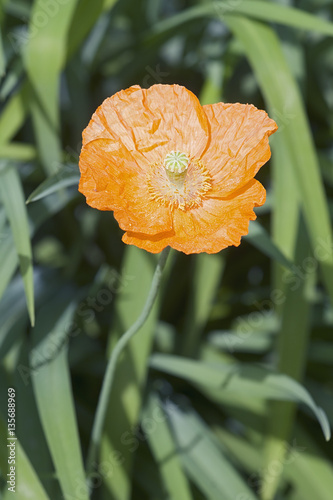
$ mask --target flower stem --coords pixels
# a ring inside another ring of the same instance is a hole
[[[93,471],[102,433],[113,382],[115,371],[118,359],[121,353],[131,339],[142,326],[148,317],[157,296],[161,280],[163,270],[170,251],[170,247],[166,247],[161,253],[159,259],[152,281],[149,293],[143,309],[140,315],[136,321],[120,338],[114,348],[109,359],[102,386],[97,407],[87,458],[87,478]]]

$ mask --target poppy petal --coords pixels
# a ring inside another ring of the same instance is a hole
[[[231,245],[239,246],[242,236],[248,233],[249,221],[257,218],[253,210],[254,206],[260,206],[264,204],[266,197],[266,192],[264,188],[258,181],[253,179],[244,187],[239,190],[236,195],[223,199],[206,199],[203,206],[187,211],[175,210],[173,215],[174,227],[174,233],[163,233],[152,236],[130,232],[125,233],[122,240],[128,244],[132,244],[149,251],[156,254],[168,246],[187,254],[204,252],[209,253],[216,253]]]
[[[136,155],[136,162],[148,166],[153,163],[163,162],[167,153],[174,150],[183,152],[192,157],[197,157],[201,155],[205,148],[209,139],[209,130],[207,118],[196,96],[185,88],[178,85],[155,85],[147,89],[141,89],[138,85],[119,92],[104,101],[94,114],[88,126],[83,133],[83,145],[97,138],[108,138],[117,142],[121,141],[126,149]]]
[[[80,161],[81,177],[79,187],[79,191],[84,194],[89,205],[100,210],[114,210],[114,215],[122,229],[153,234],[157,232],[172,230],[172,222],[169,209],[165,206],[159,204],[150,197],[146,180],[147,176],[145,171],[138,165],[132,155],[121,143],[117,143],[109,139],[98,139],[86,143],[81,152]]]
[[[256,174],[262,165],[268,161],[271,156],[268,137],[277,130],[277,125],[265,112],[256,108],[252,105],[216,103],[216,104],[203,106],[211,127],[211,139],[209,147],[204,153],[201,159],[213,178],[214,194],[219,197],[227,196],[248,183]]]
[[[175,235],[174,231],[165,232],[152,235],[128,231],[123,234],[122,240],[124,243],[134,245],[138,247],[146,250],[152,253],[159,253],[172,242]]]

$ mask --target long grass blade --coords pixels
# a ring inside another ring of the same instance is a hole
[[[185,468],[192,480],[207,498],[214,500],[218,500],[222,498],[226,500],[234,500],[239,495],[250,500],[256,500],[256,496],[251,490],[232,465],[225,457],[218,445],[213,434],[205,423],[193,410],[187,409],[184,411],[172,403],[168,403],[165,407],[170,419],[170,423],[178,446],[179,453]]]
[[[244,239],[248,241],[259,250],[273,260],[281,264],[282,266],[291,270],[293,269],[293,264],[284,254],[274,242],[273,242],[268,233],[257,221],[251,221],[249,226],[249,230],[248,235],[244,236]]]
[[[48,178],[37,187],[29,196],[26,203],[28,203],[39,200],[45,197],[66,187],[77,186],[79,182],[80,176],[78,171],[78,167],[68,165],[63,167],[60,171],[53,175]]]
[[[1,299],[8,286],[17,266],[19,261],[12,235],[9,228],[5,228],[0,235],[0,259],[1,263],[0,272],[0,299]]]
[[[8,144],[0,144],[0,157],[5,159],[28,162],[37,158],[37,151],[35,147],[28,144],[16,143],[12,143]]]
[[[182,467],[180,458],[177,452],[177,447],[167,422],[167,416],[163,408],[162,403],[156,394],[150,393],[148,400],[142,419],[142,425],[148,424],[146,430],[149,444],[158,466],[166,490],[169,496],[174,499],[191,500],[192,498],[190,486]]]
[[[3,109],[0,116],[0,143],[4,144],[11,140],[22,126],[26,117],[29,106],[30,94],[29,84],[24,84],[19,91],[12,96],[6,104]]]
[[[59,77],[65,63],[67,50],[66,41],[69,28],[78,0],[69,0],[65,2],[48,4],[48,9],[46,9],[43,0],[35,0],[31,13],[30,34],[25,52],[25,67],[34,91],[31,103],[31,109],[40,156],[48,174],[54,173],[61,160],[60,147],[59,90]],[[37,30],[33,21],[38,18],[44,20],[42,25]]]
[[[316,272],[306,274],[303,280],[299,280],[299,286],[295,289],[289,286],[286,293],[286,299],[281,313],[282,319],[277,351],[278,359],[278,370],[298,381],[302,380],[307,353],[310,324],[310,314],[311,308],[307,296],[316,277]],[[290,439],[296,411],[295,405],[291,403],[272,402],[269,411],[269,418],[264,450],[264,474],[261,495],[264,500],[272,500],[277,490],[282,470],[274,476],[273,481],[268,469],[269,464],[276,460],[283,463],[285,459],[285,451],[283,444]],[[301,220],[295,256],[296,265],[301,266],[305,259],[311,258],[309,244],[304,225]],[[297,323],[297,329],[294,328]]]
[[[28,310],[30,318],[31,324],[34,325],[34,295],[33,276],[32,253],[30,238],[30,234],[28,218],[25,204],[23,191],[18,173],[14,166],[3,162],[0,168],[0,192],[2,201],[4,205],[11,228],[16,249],[19,260],[21,273],[24,284]]]
[[[103,9],[103,4],[106,0],[95,0],[94,5],[94,9],[91,9],[91,4],[90,0],[82,0],[77,3],[75,12],[68,32],[67,53],[67,57],[70,58],[73,56],[87,36],[90,31],[96,22]]]
[[[319,500],[330,500],[330,497],[333,485],[333,468],[325,453],[311,436],[299,425],[295,430],[295,441],[296,455],[290,466],[286,467],[286,477],[288,481],[292,483],[294,488],[299,494],[299,498],[303,500],[312,500],[314,497]]]
[[[78,496],[78,490],[83,500],[88,500],[88,493],[84,471],[74,406],[67,355],[68,336],[71,332],[72,319],[76,306],[72,301],[67,307],[68,301],[64,295],[59,298],[54,299],[46,304],[41,308],[33,334],[33,348],[30,353],[30,365],[32,372],[33,388],[42,425],[64,498],[70,500]]]
[[[318,407],[311,396],[305,388],[289,377],[281,374],[275,373],[265,367],[258,365],[249,365],[234,363],[224,364],[215,364],[207,363],[191,360],[176,356],[158,354],[154,354],[151,358],[150,365],[155,369],[183,378],[200,387],[205,385],[209,386],[212,390],[224,392],[248,398],[266,398],[289,401],[293,401],[304,404],[313,412],[321,426],[324,436],[328,441],[330,437],[330,427],[326,416],[322,409]]]
[[[0,25],[0,78],[1,78],[5,75],[6,67],[6,63],[4,50],[2,36],[2,29]]]
[[[333,36],[333,24],[319,17],[295,8],[271,2],[250,0],[237,2],[221,1],[216,0],[203,5],[195,6],[156,24],[146,39],[146,43],[153,43],[156,39],[172,30],[175,30],[187,22],[204,17],[217,17],[228,23],[227,18],[230,14],[242,16],[243,15],[263,21],[276,22],[291,27],[313,31],[329,36]]]
[[[288,256],[294,260],[296,268],[302,266],[309,244],[305,236],[306,231],[303,224],[298,230],[300,211],[299,195],[296,184],[295,175],[291,166],[292,162],[290,151],[279,133],[273,142],[274,206],[273,215],[273,237],[275,242]],[[300,280],[298,288],[292,292],[289,283],[298,280],[297,276],[282,270],[279,264],[275,262],[273,280],[276,289],[283,290],[285,300],[283,304],[277,304],[276,309],[281,313],[281,326],[277,346],[277,355],[279,371],[287,374],[298,380],[302,380],[302,372],[305,361],[307,341],[309,330],[309,316],[310,306],[305,297],[306,286],[310,278],[306,275],[304,280]],[[290,403],[273,401],[269,406],[268,413],[267,434],[264,441],[263,458],[263,473],[260,482],[260,487],[262,498],[273,498],[281,482],[284,472],[287,450],[285,445],[290,439],[296,412],[295,404]],[[281,463],[280,469],[272,476],[269,472],[269,465],[273,462]],[[299,236],[298,251],[295,256],[296,241],[298,232],[303,234]],[[298,324],[297,330],[293,327]]]

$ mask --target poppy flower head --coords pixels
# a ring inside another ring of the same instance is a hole
[[[215,253],[230,245],[238,246],[242,235],[247,234],[249,221],[255,219],[254,206],[261,206],[265,201],[265,189],[254,177],[261,166],[270,159],[270,150],[267,137],[277,130],[277,125],[267,114],[251,105],[219,103],[201,106],[196,96],[185,88],[177,85],[154,85],[147,90],[135,85],[105,100],[93,115],[88,127],[83,131],[83,144],[79,163],[81,174],[79,189],[85,196],[88,204],[100,210],[112,210],[120,226],[124,230],[123,241],[156,253],[169,246],[186,253]]]

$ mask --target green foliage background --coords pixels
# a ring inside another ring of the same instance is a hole
[[[1,367],[0,416],[1,445],[0,459],[3,499],[71,500],[104,499],[330,500],[333,489],[332,447],[327,441],[333,421],[333,250],[332,227],[333,189],[333,4],[331,0],[222,1],[150,0],[1,0],[0,23],[0,345]],[[111,214],[89,208],[77,190],[81,133],[97,106],[110,95],[135,83],[147,88],[156,83],[179,83],[196,93],[203,104],[221,101],[251,103],[267,111],[280,127],[271,139],[272,159],[258,175],[269,196],[239,248],[232,247],[216,255],[171,253],[158,299],[148,320],[120,358],[94,474],[86,482],[85,461],[95,412],[108,356],[118,338],[138,317],[148,293],[157,257],[121,242],[121,232]],[[16,389],[16,493],[7,490],[7,387]]]

